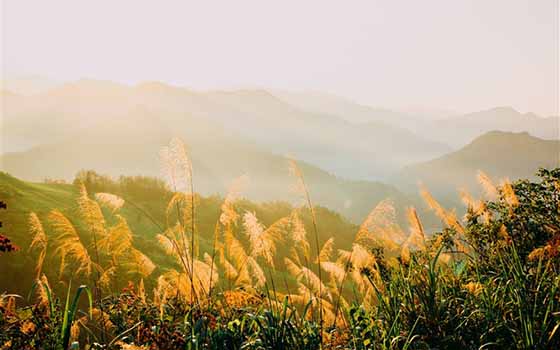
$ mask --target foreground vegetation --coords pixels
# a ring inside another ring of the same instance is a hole
[[[154,241],[168,254],[164,269],[147,256],[146,247],[140,247],[121,211],[135,204],[112,193],[103,192],[86,178],[79,178],[76,209],[81,221],[73,222],[61,210],[53,210],[43,219],[34,213],[29,214],[29,230],[32,237],[29,252],[36,258],[35,282],[27,295],[4,294],[0,298],[0,349],[8,349],[338,349],[549,349],[560,348],[560,169],[539,171],[540,181],[503,182],[495,186],[482,172],[479,178],[486,192],[485,200],[476,200],[464,191],[460,194],[468,209],[463,219],[441,206],[425,188],[421,190],[427,204],[441,220],[445,228],[435,233],[426,233],[414,208],[408,208],[409,228],[403,229],[395,223],[395,209],[389,200],[379,203],[357,230],[352,242],[335,243],[335,238],[324,239],[316,211],[297,165],[293,163],[293,172],[303,204],[265,227],[254,212],[240,209],[239,200],[244,178],[235,182],[225,199],[211,240],[202,239],[198,222],[200,198],[194,194],[191,165],[181,143],[175,140],[161,153],[172,194],[162,220],[140,208],[135,208],[161,231]],[[302,217],[310,218],[306,226]]]

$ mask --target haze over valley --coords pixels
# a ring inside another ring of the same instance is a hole
[[[552,167],[559,165],[558,117],[541,117],[531,113],[521,114],[509,106],[447,117],[418,115],[362,105],[330,94],[294,92],[260,89],[198,91],[158,82],[148,82],[130,86],[113,82],[87,79],[50,85],[36,78],[37,87],[18,88],[21,84],[6,82],[2,91],[4,112],[2,170],[19,178],[32,181],[60,178],[70,182],[79,170],[90,169],[109,176],[134,175],[160,176],[158,150],[174,136],[179,136],[186,142],[192,155],[197,190],[203,194],[224,193],[234,178],[246,173],[252,181],[246,195],[253,200],[293,200],[292,183],[288,173],[287,156],[300,161],[317,203],[338,211],[357,222],[364,217],[375,202],[390,196],[403,205],[414,203],[420,181],[437,193],[452,198],[460,187],[475,188],[477,170],[487,171],[494,179],[531,177],[539,166]],[[19,93],[9,91],[10,85]]]

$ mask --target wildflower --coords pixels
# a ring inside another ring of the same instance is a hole
[[[477,296],[482,292],[483,288],[482,284],[481,284],[477,282],[470,282],[465,285],[464,286],[465,289],[470,293],[475,296]]]
[[[0,252],[11,252],[18,251],[19,249],[19,247],[13,244],[8,237],[4,236],[0,234]]]
[[[508,233],[506,228],[503,224],[500,228],[499,234],[500,238],[504,239],[506,243],[511,243],[511,238]]]
[[[37,293],[38,297],[39,305],[45,309],[47,309],[47,307],[49,303],[47,290],[51,290],[50,289],[49,283],[47,277],[43,274],[40,279],[38,285]]]
[[[108,330],[112,330],[114,329],[114,325],[111,321],[109,315],[105,312],[104,312],[97,308],[93,308],[92,310],[93,318],[98,324],[102,324],[104,328]],[[83,322],[79,322],[83,325],[85,323]],[[84,321],[88,320],[84,317]]]
[[[127,286],[122,289],[122,293],[127,293],[134,294],[135,287],[133,282],[129,280]]]
[[[36,326],[33,322],[29,321],[25,321],[20,327],[20,331],[26,335],[29,335],[35,332],[36,330]]]
[[[533,261],[535,261],[544,258],[548,250],[548,246],[543,247],[535,248],[528,256],[528,260]]]
[[[80,331],[79,322],[73,322],[71,328],[70,327],[71,338],[70,336],[71,341],[78,341],[80,333]]]
[[[16,302],[15,297],[11,296],[6,300],[8,300],[6,305],[4,307],[4,313],[8,316],[15,316],[16,314]]]

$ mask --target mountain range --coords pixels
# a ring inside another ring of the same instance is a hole
[[[141,84],[131,87],[103,81],[82,80],[74,83],[69,83],[43,93],[30,96],[12,95],[4,96],[6,151],[20,150],[58,140],[65,136],[81,132],[103,122],[108,123],[125,118],[128,123],[136,123],[131,112],[139,108],[149,110],[158,115],[157,123],[174,129],[195,128],[202,124],[217,128],[222,128],[271,152],[283,155],[287,154],[315,165],[343,177],[367,180],[384,178],[407,163],[433,158],[450,150],[448,146],[425,139],[402,127],[373,119],[365,124],[356,124],[338,116],[312,111],[306,111],[287,103],[266,90],[195,91],[154,82]],[[196,126],[189,124],[188,118],[196,118]]]
[[[455,148],[463,146],[482,134],[489,131],[522,132],[527,132],[531,135],[543,139],[552,140],[556,140],[560,139],[559,124],[560,119],[556,116],[542,117],[532,113],[522,113],[510,107],[497,107],[491,109],[470,113],[441,120],[431,124],[426,124],[418,130],[429,138],[450,145]]]
[[[534,136],[545,139],[559,139],[559,116],[542,117],[533,113],[522,113],[509,106],[497,107],[464,114],[442,111],[424,111],[420,110],[405,113],[362,105],[341,97],[325,94],[312,92],[308,93],[297,93],[280,91],[274,93],[289,103],[304,110],[335,115],[350,122],[361,125],[376,122],[407,129],[420,138],[447,145],[456,150],[464,146],[477,137],[489,131],[522,132],[526,131]]]
[[[31,139],[39,144],[25,150],[6,153],[1,158],[3,170],[17,177],[34,181],[40,181],[46,178],[71,180],[79,169],[93,169],[101,173],[113,176],[128,175],[160,176],[159,149],[167,144],[171,138],[178,135],[188,144],[194,168],[194,180],[196,191],[205,194],[224,193],[232,179],[247,174],[251,180],[245,195],[256,200],[281,200],[296,201],[302,195],[291,191],[297,180],[290,177],[286,157],[271,152],[254,142],[244,139],[237,133],[221,125],[191,114],[155,109],[145,105],[131,103],[118,93],[123,91],[118,89],[109,96],[117,100],[121,97],[131,110],[124,109],[93,119],[86,117],[91,110],[79,110],[85,101],[93,107],[100,98],[106,104],[100,104],[97,111],[108,108],[108,97],[98,94],[77,94],[64,105],[55,103],[61,91],[51,92],[51,105],[58,108],[57,118],[50,119],[33,110],[33,106],[27,105],[27,115],[16,123],[10,124],[13,120],[7,120],[8,141],[18,126],[23,137]],[[299,163],[315,202],[336,210],[357,221],[361,220],[377,202],[391,196],[396,202],[405,204],[406,196],[392,186],[373,181],[344,180],[305,162]],[[83,112],[81,125],[70,122]],[[141,86],[141,91],[153,87]],[[172,100],[172,94],[164,96]]]
[[[393,183],[398,184],[399,188],[412,190],[416,188],[419,182],[425,185],[440,196],[456,195],[456,189],[463,188],[480,193],[480,187],[477,183],[477,174],[480,169],[496,182],[505,178],[512,180],[524,178],[533,178],[538,167],[551,168],[560,168],[560,140],[545,140],[532,136],[527,132],[514,133],[510,132],[492,131],[478,137],[461,149],[430,161],[415,164],[405,167],[394,179]]]
[[[423,181],[439,193],[449,194],[453,188],[473,185],[477,169],[481,169],[494,176],[527,177],[534,173],[538,166],[557,166],[558,152],[558,140],[558,117],[543,118],[530,113],[522,114],[507,106],[445,118],[398,112],[361,105],[346,99],[319,93],[294,93],[265,89],[197,91],[156,82],[149,82],[131,86],[96,80],[81,80],[62,84],[29,95],[2,90],[3,127],[3,154],[0,158],[1,169],[25,180],[40,181],[47,177],[71,180],[80,169],[92,169],[107,175],[159,175],[158,150],[174,136],[179,136],[188,144],[194,165],[196,189],[204,194],[223,193],[233,178],[247,173],[251,179],[248,197],[257,200],[293,200],[298,196],[290,191],[295,180],[288,176],[286,155],[298,159],[316,203],[338,211],[355,221],[360,221],[377,201],[391,196],[401,207],[419,202],[407,193],[415,193],[418,180]],[[512,131],[530,133],[512,135]]]

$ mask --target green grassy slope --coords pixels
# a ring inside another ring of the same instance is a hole
[[[0,173],[0,199],[7,204],[7,209],[0,212],[0,220],[3,225],[3,231],[21,250],[15,253],[0,255],[0,292],[12,291],[14,286],[18,289],[28,287],[32,282],[32,278],[23,278],[23,276],[33,276],[33,259],[27,251],[30,239],[27,229],[27,216],[30,211],[35,211],[42,218],[53,208],[57,208],[66,213],[73,204],[72,199],[77,195],[77,191],[72,185],[52,185],[29,183],[19,180],[5,173]]]
[[[31,240],[27,221],[30,212],[35,212],[43,222],[48,236],[52,238],[46,219],[48,212],[53,209],[59,209],[70,219],[80,232],[81,224],[76,211],[76,200],[79,190],[72,184],[46,184],[25,182],[0,171],[0,199],[7,203],[8,208],[0,213],[0,219],[3,223],[3,232],[17,245],[21,248],[18,252],[0,255],[0,292],[23,293],[30,290],[33,280],[35,262],[38,254],[27,251]],[[127,220],[134,235],[134,246],[150,257],[157,267],[152,276],[156,276],[172,265],[171,260],[156,243],[155,236],[162,231],[158,226],[165,227],[165,209],[171,194],[167,193],[156,199],[143,199],[131,192],[126,192],[120,194],[127,201],[120,212]],[[358,227],[338,214],[325,208],[318,207],[316,211],[321,242],[326,241],[329,237],[334,236],[338,247],[348,248]],[[202,252],[210,250],[215,224],[219,217],[222,198],[216,196],[200,197],[196,218]],[[240,215],[245,211],[253,211],[261,222],[266,226],[283,217],[289,215],[293,208],[290,204],[283,202],[270,202],[258,204],[242,199],[236,207]],[[44,269],[55,286],[59,260],[51,256],[47,256]],[[302,218],[310,235],[312,229],[309,215],[304,212]],[[107,212],[106,218],[110,224],[115,218]],[[242,237],[243,232],[238,232],[238,237]],[[87,242],[89,237],[80,237]]]

